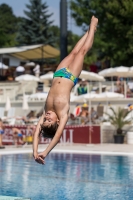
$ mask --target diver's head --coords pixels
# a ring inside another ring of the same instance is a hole
[[[53,138],[58,128],[59,124],[59,120],[55,112],[51,111],[47,111],[44,116],[44,119],[42,124],[41,125],[40,135],[41,133],[43,137],[48,138]]]

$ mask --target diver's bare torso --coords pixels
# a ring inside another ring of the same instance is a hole
[[[45,112],[49,111],[53,111],[57,113],[58,118],[60,118],[65,114],[69,112],[70,102],[70,93],[74,84],[71,80],[70,80],[66,78],[58,77],[53,79],[52,85],[49,92],[46,102],[45,107]]]

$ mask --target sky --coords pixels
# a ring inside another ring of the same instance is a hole
[[[25,5],[28,4],[29,4],[29,0],[0,0],[0,4],[4,3],[8,5],[12,8],[13,12],[16,16],[23,16],[24,18],[24,14],[23,10],[27,10]],[[60,10],[59,8],[60,4],[60,0],[42,0],[42,2],[46,2],[48,7],[48,12],[50,13],[48,14],[53,13],[52,18],[51,16],[51,20],[54,20],[54,23],[52,24],[60,26],[60,18],[59,20]],[[77,27],[74,21],[70,16],[71,11],[68,8],[68,30],[71,30],[72,32],[77,34],[80,35],[82,34],[82,31],[80,27]]]

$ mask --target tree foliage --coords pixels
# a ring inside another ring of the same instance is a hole
[[[17,30],[17,24],[19,20],[20,22],[20,18],[17,18],[13,13],[12,8],[5,4],[1,4],[0,7],[0,20],[1,18],[0,23],[0,46],[3,47],[10,46],[14,46],[16,43],[15,38],[15,34]]]
[[[30,4],[26,4],[27,11],[26,9],[24,12],[26,16],[19,25],[19,32],[17,37],[17,41],[18,41],[20,45],[24,45],[39,44],[43,43],[44,44],[49,44],[53,45],[54,43],[54,36],[50,30],[50,26],[52,25],[53,21],[50,21],[49,18],[50,18],[52,14],[48,14],[48,6],[40,0],[29,0]]]
[[[54,37],[54,46],[59,49],[60,45],[60,28],[58,26],[54,25],[53,25],[49,27],[49,31],[51,32]]]
[[[67,50],[69,54],[70,52],[74,47],[77,42],[80,38],[80,36],[73,33],[72,31],[68,30],[67,33]],[[54,36],[55,38],[55,47],[59,49],[60,49],[60,29],[59,27],[54,25],[55,26],[50,26],[50,30]],[[60,60],[60,58],[58,58],[58,63]]]
[[[99,18],[99,22],[98,29],[96,36],[96,40],[94,44],[94,51],[98,53],[101,57],[108,56],[112,59],[114,67],[115,66],[124,65],[129,66],[133,64],[133,36],[132,38],[133,32],[133,0],[129,0],[125,1],[121,0],[110,0],[112,1],[106,0],[95,0],[97,1],[91,0],[72,0],[71,3],[72,15],[76,22],[78,26],[81,26],[85,31],[88,27],[89,23],[89,19],[91,19],[91,16],[94,15]]]

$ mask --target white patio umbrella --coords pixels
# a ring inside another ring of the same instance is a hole
[[[133,75],[130,74],[130,68],[129,67],[121,66],[119,67],[105,69],[99,72],[98,74],[105,77],[111,77],[115,76],[126,77],[133,76]]]
[[[31,100],[46,100],[48,93],[42,93],[44,92],[41,93],[37,93],[30,95],[28,99]]]
[[[98,74],[91,72],[87,72],[89,71],[82,70],[80,75],[79,78],[92,81],[105,81],[104,77]]]
[[[7,96],[5,108],[5,111],[9,111],[11,109],[11,105],[10,98]]]
[[[131,72],[133,72],[133,66],[130,67]]]
[[[101,75],[105,77],[111,77],[115,76],[126,77],[133,77],[133,74],[130,67],[121,66],[119,67],[111,68],[103,70],[100,72],[99,71],[99,75]],[[124,80],[124,86],[125,90],[124,88],[125,94],[125,98],[126,96],[126,84]]]
[[[33,75],[25,74],[23,75],[17,76],[15,79],[15,81],[17,81],[21,83],[21,86],[23,90],[23,94],[25,94],[26,88],[31,87],[31,84],[34,83],[33,86],[34,84],[33,88],[33,92],[35,92],[35,81],[36,83],[36,88],[37,86],[37,82],[40,82],[40,79],[37,77]]]
[[[104,93],[100,93],[95,96],[95,100],[97,100],[100,101],[98,100],[102,101],[115,100],[121,99],[124,98],[124,95],[119,93],[111,92],[102,92]]]
[[[98,81],[99,83],[99,87],[101,93],[101,82],[105,81],[104,77],[96,73],[90,72],[83,70],[82,70],[80,75],[79,78],[91,81]]]
[[[91,104],[92,98],[94,100],[97,96],[97,94],[95,93],[86,93],[88,94],[78,95],[80,96],[72,95],[71,94],[70,101],[71,102],[79,102],[77,103],[89,102],[89,112],[91,112]]]
[[[33,62],[28,62],[24,65],[27,66],[32,66],[30,67],[35,66],[35,63]]]
[[[21,75],[15,78],[15,81],[23,82],[27,81],[31,81],[40,82],[40,79],[37,77],[32,75],[26,74],[22,75]]]
[[[124,95],[119,93],[111,92],[102,92],[104,93],[100,93],[96,95],[95,100],[96,101],[102,101],[106,102],[106,112],[108,108],[108,102],[112,100],[112,101],[115,100],[119,100],[120,98],[120,100],[124,98]]]
[[[53,78],[54,73],[51,71],[47,73],[41,76],[40,75],[40,80],[43,81],[48,80],[52,80]]]
[[[93,93],[88,93],[86,94],[80,95],[78,96],[71,94],[70,101],[72,102],[76,102],[81,103],[89,101],[92,99],[96,98],[97,94]]]
[[[26,69],[22,66],[18,66],[17,68],[16,66],[16,72],[24,72],[25,70]]]
[[[107,69],[101,70],[98,74],[104,77],[108,77],[108,76],[112,75],[113,71],[113,68],[109,68]]]
[[[112,114],[112,112],[109,108],[108,110],[109,107],[108,104],[109,101],[118,100],[124,99],[124,95],[119,93],[111,92],[106,92],[98,94],[96,98],[94,99],[97,101],[104,101],[105,102],[106,100],[106,108],[105,106],[106,110],[106,113],[108,113]],[[105,113],[105,115],[104,118],[106,115]]]
[[[0,69],[8,69],[9,67],[3,63],[0,62]]]
[[[123,99],[124,97],[124,95],[119,93],[111,92],[104,92],[102,93],[97,94],[95,93],[89,93],[77,96],[73,95],[71,95],[70,101],[73,102],[77,102],[82,103],[86,100],[87,101],[91,101],[92,99],[96,101],[103,101],[116,100]]]

